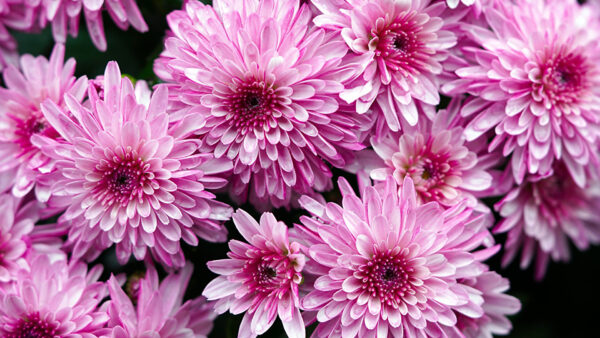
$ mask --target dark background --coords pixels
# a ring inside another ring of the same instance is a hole
[[[567,264],[552,263],[543,282],[534,282],[532,269],[521,271],[515,263],[505,270],[500,269],[498,255],[489,261],[490,267],[511,280],[511,293],[522,301],[522,311],[511,318],[514,328],[509,337],[589,337],[600,336],[597,332],[600,301],[600,248],[595,247],[583,253],[575,250],[571,262]],[[86,75],[91,78],[103,73],[106,63],[111,60],[117,60],[122,72],[138,79],[144,79],[153,83],[157,81],[152,71],[152,62],[162,50],[163,37],[167,28],[166,14],[173,10],[181,8],[181,0],[139,0],[139,5],[150,30],[143,34],[132,29],[122,31],[115,27],[110,18],[105,17],[105,29],[108,45],[107,51],[103,53],[96,50],[85,31],[85,24],[82,19],[79,36],[68,40],[66,48],[66,55],[77,59],[77,75]],[[201,241],[198,248],[185,247],[186,257],[195,262],[195,272],[187,292],[187,297],[197,297],[209,281],[216,276],[203,265],[209,260],[225,258],[227,244],[214,244]],[[25,53],[49,55],[53,46],[50,28],[35,34],[14,33],[19,43],[19,53]],[[211,337],[236,337],[241,316],[234,316],[227,314],[217,318]],[[131,274],[142,270],[144,266],[137,262],[132,262],[123,267],[118,265],[111,252],[107,252],[99,260],[106,268],[106,278],[111,272]],[[277,210],[276,216],[290,225],[297,221],[301,211]],[[277,320],[275,325],[264,335],[270,337],[285,337],[281,324]],[[231,221],[226,224],[233,237],[239,237]],[[328,200],[337,200],[339,196],[335,191],[327,194]],[[342,174],[352,180],[352,176],[337,171],[336,175]],[[227,196],[218,196],[222,200],[227,201]],[[251,212],[251,206],[241,206]]]

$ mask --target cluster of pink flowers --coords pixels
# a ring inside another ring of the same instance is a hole
[[[568,261],[571,244],[581,250],[600,242],[600,51],[600,6],[569,0],[213,0],[212,5],[190,0],[166,17],[169,26],[162,53],[154,62],[154,73],[163,81],[151,87],[146,81],[123,77],[116,61],[107,63],[104,74],[91,79],[75,76],[76,60],[65,60],[65,37],[77,34],[82,11],[93,43],[101,50],[107,49],[102,18],[105,10],[120,29],[149,30],[134,0],[0,0],[0,64],[4,74],[0,93],[0,295],[0,337],[206,337],[219,313],[243,314],[238,337],[253,337],[265,333],[278,317],[288,337],[306,337],[306,326],[313,325],[315,337],[487,337],[511,331],[509,316],[520,311],[520,301],[507,293],[510,282],[489,267],[486,260],[502,250],[504,266],[520,253],[522,269],[534,262],[535,277],[542,280],[550,261]],[[184,295],[194,269],[182,247],[229,240],[225,223],[232,219],[233,238],[226,258],[207,262],[208,269],[218,275],[207,285],[192,285],[203,295],[189,300]],[[49,58],[18,54],[9,30],[36,31],[50,24],[56,44]],[[113,246],[120,265],[133,258],[146,264],[142,275],[103,275],[102,265],[86,266]],[[296,208],[308,212],[291,225],[277,220],[271,210]],[[340,177],[334,186],[334,174],[341,170],[356,175],[355,183]],[[505,243],[497,243],[494,234],[507,232]],[[337,188],[341,195],[321,194]]]

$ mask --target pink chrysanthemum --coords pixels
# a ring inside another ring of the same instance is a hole
[[[412,126],[417,125],[418,117],[418,104],[436,105],[440,102],[439,91],[440,82],[450,74],[444,71],[441,62],[447,58],[448,54],[447,50],[456,44],[456,35],[443,27],[461,18],[456,13],[446,16],[446,4],[442,2],[432,3],[428,0],[414,1],[374,0],[347,0],[343,1],[321,0],[314,0],[313,4],[323,13],[314,19],[316,25],[341,33],[352,53],[350,57],[353,63],[360,64],[362,69],[357,79],[347,86],[341,97],[349,103],[356,101],[356,108],[359,113],[365,113],[372,105],[378,116],[379,124],[387,122],[387,126],[394,131],[398,131],[405,122]]]
[[[238,337],[254,337],[263,333],[270,327],[279,315],[286,333],[290,337],[305,337],[304,323],[299,310],[298,286],[302,281],[302,271],[306,257],[301,253],[299,244],[288,240],[288,227],[282,222],[278,222],[271,213],[265,213],[261,216],[259,225],[249,214],[240,209],[231,216],[239,232],[250,244],[234,240],[229,241],[230,252],[228,253],[229,259],[211,261],[207,263],[210,270],[221,275],[208,284],[202,294],[210,300],[218,300],[215,306],[217,312],[222,313],[228,310],[235,315],[246,311],[239,329]]]
[[[211,304],[207,303],[203,297],[183,302],[183,297],[192,273],[193,268],[191,264],[187,264],[178,274],[170,274],[159,284],[158,275],[154,267],[148,266],[145,277],[139,280],[134,297],[135,306],[127,295],[121,288],[116,278],[112,276],[108,282],[108,286],[111,300],[108,306],[108,315],[110,319],[107,326],[111,329],[113,338],[147,337],[154,336],[163,338],[192,337],[200,338],[206,337],[212,328],[214,318],[218,315],[213,310]]]
[[[422,121],[414,128],[408,128],[400,135],[390,133],[382,137],[372,138],[371,142],[374,150],[384,162],[370,173],[371,178],[378,181],[385,181],[388,176],[393,176],[397,184],[401,186],[405,177],[411,177],[420,202],[436,201],[445,206],[453,205],[465,199],[469,199],[469,205],[474,206],[478,203],[475,195],[490,188],[492,184],[492,176],[487,170],[497,162],[498,157],[493,154],[487,154],[487,145],[484,139],[473,142],[466,142],[463,133],[464,122],[458,114],[461,100],[453,100],[448,108],[437,113],[433,121],[426,120]]]
[[[28,267],[27,258],[40,253],[51,255],[53,260],[66,258],[64,254],[60,249],[62,242],[59,236],[65,234],[53,224],[33,226],[40,218],[40,212],[44,206],[34,200],[26,202],[9,194],[0,194],[0,283],[15,279],[19,270]]]
[[[589,6],[583,7],[574,0],[527,0],[514,4],[509,1],[495,1],[494,5],[484,8],[486,28],[469,24],[463,25],[463,29],[475,45],[462,48],[463,57],[469,59],[471,64],[455,71],[461,79],[444,85],[443,90],[450,94],[468,93],[477,97],[463,108],[463,115],[472,117],[472,121],[466,128],[465,134],[468,140],[476,139],[493,127],[496,134],[490,145],[490,150],[502,147],[505,156],[512,154],[511,164],[516,183],[522,183],[526,173],[544,175],[551,171],[555,159],[562,159],[577,184],[583,188],[587,176],[594,174],[600,166],[598,159],[592,150],[600,132],[600,43],[600,22]]]
[[[68,265],[63,259],[52,263],[47,256],[41,255],[33,259],[30,270],[23,269],[18,272],[16,281],[7,286],[0,288],[0,336],[7,338],[34,337],[97,337],[104,333],[102,329],[109,318],[105,311],[99,309],[98,305],[107,294],[105,284],[97,281],[102,271],[101,266],[97,266],[88,272],[86,265],[80,262]]]
[[[116,61],[107,65],[103,80],[103,99],[99,98],[95,85],[88,88],[89,108],[83,106],[70,94],[65,95],[65,101],[73,117],[69,118],[54,102],[48,100],[41,106],[44,116],[65,141],[60,143],[37,134],[33,140],[51,157],[59,161],[57,171],[47,175],[44,180],[53,183],[50,207],[67,209],[59,221],[71,223],[69,237],[76,259],[87,254],[91,259],[102,250],[116,243],[117,257],[124,263],[133,253],[138,260],[144,258],[148,247],[156,258],[166,265],[184,266],[184,257],[179,245],[181,239],[191,245],[198,245],[197,235],[209,241],[226,241],[226,230],[221,223],[230,217],[231,207],[214,200],[214,195],[205,189],[221,188],[227,181],[210,175],[231,169],[231,163],[223,160],[214,160],[211,155],[197,152],[199,141],[188,138],[197,119],[190,117],[173,124],[169,124],[169,116],[166,112],[168,95],[166,86],[159,86],[147,104],[148,94],[134,87],[129,79],[122,77]]]
[[[509,288],[509,280],[492,271],[487,271],[476,277],[472,278],[462,279],[461,283],[469,288],[468,291],[471,297],[478,300],[481,304],[484,314],[480,316],[469,314],[468,315],[457,313],[457,322],[456,333],[460,332],[459,336],[485,338],[491,338],[495,335],[505,335],[509,333],[512,328],[510,321],[505,316],[515,314],[520,311],[521,305],[518,299],[505,293]]]
[[[533,175],[527,176],[524,182],[515,188],[495,206],[503,218],[493,231],[497,233],[508,232],[508,237],[504,246],[505,252],[502,263],[506,265],[512,261],[519,250],[523,250],[520,264],[522,268],[527,268],[536,255],[535,274],[537,279],[543,278],[550,258],[556,261],[567,261],[570,257],[569,241],[572,241],[578,249],[583,250],[600,241],[600,182],[590,180],[585,188],[581,188],[575,183],[562,163],[557,162],[553,171],[546,176]]]
[[[8,28],[21,31],[28,31],[34,27],[38,5],[31,1],[21,0],[0,0],[0,71],[8,64],[18,65],[18,60],[17,43],[11,34]]]
[[[95,46],[101,51],[105,51],[107,47],[104,31],[102,14],[106,10],[114,22],[120,29],[125,30],[131,25],[137,30],[141,32],[145,32],[149,29],[138,8],[135,0],[41,0],[42,5],[40,22],[43,27],[47,21],[52,22],[52,31],[55,40],[60,43],[66,43],[67,33],[74,37],[78,35],[81,11],[83,10],[88,31]]]
[[[293,194],[308,194],[314,190],[322,191],[331,187],[331,173],[324,160],[338,167],[344,166],[354,150],[362,149],[357,133],[368,124],[368,120],[351,111],[340,111],[337,99],[345,80],[354,72],[340,64],[346,52],[345,44],[336,34],[311,27],[312,14],[308,5],[299,5],[298,0],[271,0],[263,1],[215,0],[212,8],[197,1],[187,2],[183,10],[169,14],[168,19],[173,35],[165,43],[166,49],[155,64],[155,72],[164,80],[173,83],[172,100],[176,116],[188,114],[205,116],[205,122],[196,126],[203,150],[213,152],[217,158],[230,158],[234,163],[231,194],[242,203],[250,190],[250,201],[259,208],[287,206]]]
[[[59,44],[55,46],[49,60],[40,56],[22,55],[21,60],[22,73],[11,65],[4,70],[4,83],[7,88],[0,88],[0,171],[9,171],[14,177],[13,194],[20,197],[25,195],[35,187],[38,199],[45,201],[48,197],[48,187],[42,184],[35,184],[39,175],[54,170],[54,162],[42,153],[39,148],[31,143],[32,135],[42,135],[54,139],[60,139],[60,136],[48,122],[41,112],[41,103],[45,100],[50,100],[59,106],[64,107],[63,95],[67,93],[79,102],[83,99],[87,85],[87,80],[84,76],[78,79],[74,78],[75,60],[71,58],[64,63],[64,46]]]
[[[394,179],[390,176],[382,187],[365,187],[362,199],[358,198],[344,179],[339,182],[343,197],[343,207],[333,203],[323,204],[304,196],[300,201],[315,218],[301,217],[302,226],[297,226],[297,235],[306,242],[311,260],[307,264],[306,271],[319,277],[314,281],[314,290],[304,297],[301,303],[305,311],[316,311],[316,320],[320,322],[315,331],[317,337],[366,337],[370,336],[389,337],[442,337],[444,331],[452,330],[457,324],[457,313],[480,318],[484,312],[480,303],[469,297],[469,287],[459,281],[465,278],[477,278],[487,269],[479,262],[497,251],[496,246],[474,252],[489,235],[482,216],[472,217],[472,210],[461,204],[445,210],[436,201],[418,206],[416,191],[410,178],[405,178],[400,193]]]

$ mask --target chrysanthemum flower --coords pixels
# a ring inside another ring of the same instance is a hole
[[[42,0],[41,18],[42,26],[48,21],[52,23],[52,31],[55,40],[60,43],[66,43],[67,33],[74,37],[78,35],[81,11],[83,10],[88,31],[94,45],[101,51],[105,51],[107,47],[104,31],[102,15],[106,10],[114,22],[120,29],[125,30],[131,25],[137,30],[141,32],[146,32],[148,28],[138,8],[135,0]]]
[[[17,44],[8,29],[12,29],[22,31],[28,31],[33,28],[36,21],[37,8],[39,8],[39,4],[35,4],[31,1],[21,0],[0,0],[0,71],[8,64],[18,65],[18,59]]]
[[[464,312],[467,314],[457,313],[457,326],[455,332],[461,336],[472,337],[491,338],[495,335],[505,335],[509,333],[512,328],[510,321],[505,316],[512,315],[520,311],[521,305],[518,299],[505,293],[509,287],[509,280],[492,271],[487,271],[474,278],[462,279],[461,283],[469,288],[470,296],[478,300],[481,304],[484,314],[480,317],[478,313]],[[448,336],[452,336],[450,332]]]
[[[583,7],[574,0],[528,0],[515,3],[508,1],[495,1],[493,6],[484,7],[486,29],[476,25],[466,24],[462,27],[476,46],[462,48],[463,57],[471,61],[470,66],[459,69],[455,72],[461,79],[446,84],[443,89],[446,93],[453,94],[467,93],[477,97],[463,108],[463,115],[471,117],[472,121],[466,128],[465,134],[468,140],[476,139],[489,130],[494,130],[496,134],[490,145],[490,149],[502,149],[505,156],[512,154],[511,164],[516,183],[522,183],[526,173],[544,175],[551,171],[555,159],[562,159],[577,184],[583,188],[587,177],[599,168],[598,158],[591,150],[600,133],[600,43],[600,21],[589,6]]]
[[[43,135],[48,138],[59,139],[60,136],[49,123],[41,112],[41,103],[45,100],[50,100],[60,107],[66,107],[62,96],[67,93],[72,96],[74,101],[82,101],[87,87],[87,80],[84,76],[78,79],[74,78],[75,62],[72,58],[64,62],[64,45],[57,44],[54,48],[49,60],[41,56],[23,55],[20,60],[22,72],[13,66],[8,66],[4,72],[4,83],[7,88],[0,88],[0,171],[10,171],[14,176],[13,194],[20,197],[25,195],[36,186],[36,193],[39,199],[44,200],[48,198],[48,187],[42,184],[36,184],[37,179],[40,174],[49,172],[54,169],[54,162],[42,153],[39,148],[31,143],[31,136],[36,135]]]
[[[456,36],[451,30],[447,30],[443,27],[456,21],[461,17],[455,13],[446,14],[444,2],[431,3],[431,1],[357,0],[334,1],[330,0],[314,0],[313,4],[323,13],[314,19],[316,25],[335,31],[343,37],[350,49],[352,62],[361,65],[362,70],[358,78],[348,85],[341,97],[349,103],[356,101],[356,108],[359,113],[367,112],[372,105],[378,116],[380,123],[386,123],[392,131],[399,131],[403,123],[414,126],[419,119],[417,105],[422,104],[436,105],[440,102],[439,91],[440,82],[450,74],[445,72],[441,63],[448,57],[448,49],[456,45]]]
[[[308,5],[299,5],[298,0],[273,0],[261,1],[215,0],[212,8],[197,1],[186,2],[184,9],[169,14],[168,21],[173,35],[165,41],[166,49],[155,64],[155,72],[164,80],[172,83],[171,102],[175,109],[174,116],[189,114],[203,116],[206,121],[196,126],[203,150],[214,153],[217,158],[230,158],[234,163],[231,193],[240,202],[245,201],[249,192],[251,202],[260,209],[287,206],[293,194],[308,194],[314,190],[322,191],[331,187],[331,173],[325,161],[339,167],[344,166],[354,150],[363,148],[356,133],[369,121],[353,111],[339,111],[338,95],[344,87],[343,82],[354,72],[340,63],[347,51],[344,42],[332,32],[311,28],[312,13]]]
[[[230,251],[227,259],[212,261],[207,263],[210,270],[221,275],[208,284],[202,294],[210,300],[218,300],[215,305],[217,312],[222,313],[228,310],[234,314],[246,313],[240,325],[238,337],[252,337],[265,333],[279,315],[286,333],[290,337],[305,337],[304,323],[299,310],[298,286],[302,281],[302,271],[306,257],[301,253],[299,244],[288,240],[288,227],[282,222],[278,222],[271,213],[265,213],[261,216],[259,225],[249,214],[240,209],[232,215],[236,227],[249,244],[234,239],[229,242]]]
[[[552,172],[546,176],[532,175],[527,176],[524,182],[515,188],[495,206],[503,218],[493,231],[497,233],[508,232],[508,236],[504,246],[505,252],[502,263],[506,265],[512,261],[520,249],[522,252],[520,264],[522,269],[528,267],[535,256],[535,275],[537,279],[543,278],[550,259],[557,261],[568,261],[570,257],[569,241],[581,250],[588,248],[590,244],[600,243],[600,181],[589,181],[585,188],[580,188],[574,181],[563,164],[557,161]]]
[[[425,120],[419,122],[415,128],[408,128],[401,134],[389,133],[384,136],[372,138],[371,143],[375,152],[384,161],[379,163],[379,167],[370,172],[370,176],[376,181],[385,181],[388,176],[393,176],[397,184],[401,186],[405,177],[411,177],[416,190],[419,202],[436,201],[445,206],[453,205],[466,198],[471,206],[477,205],[476,193],[489,189],[492,184],[492,176],[487,170],[496,162],[498,157],[493,154],[487,154],[487,145],[484,139],[473,142],[466,142],[463,133],[464,120],[459,116],[460,100],[453,100],[447,109],[438,112],[433,121]],[[364,165],[377,167],[375,163]]]
[[[131,299],[121,288],[116,278],[112,276],[108,282],[108,287],[111,299],[107,312],[110,319],[107,326],[111,329],[113,338],[125,338],[155,336],[163,338],[188,337],[205,338],[212,329],[214,318],[218,315],[213,310],[211,304],[207,303],[203,297],[183,302],[183,297],[192,273],[193,268],[191,264],[187,264],[180,272],[171,274],[159,283],[158,275],[154,267],[148,265],[145,277],[138,281],[137,293],[133,295],[135,306]]]
[[[192,116],[170,125],[167,112],[167,87],[159,86],[152,96],[148,105],[144,104],[148,95],[134,88],[130,80],[122,77],[116,62],[109,62],[104,75],[103,98],[99,98],[95,85],[88,88],[89,101],[84,108],[70,93],[65,96],[65,101],[73,118],[68,117],[58,105],[48,99],[42,106],[44,117],[65,141],[59,143],[50,138],[36,135],[33,142],[43,148],[45,153],[58,161],[57,170],[43,179],[53,183],[50,207],[67,209],[59,221],[70,222],[69,243],[73,244],[74,257],[79,258],[85,255],[90,258],[115,243],[119,260],[124,263],[133,253],[138,260],[144,258],[148,247],[156,258],[166,265],[183,266],[184,258],[180,246],[181,239],[191,245],[198,245],[197,235],[209,241],[226,241],[226,231],[221,222],[230,218],[231,207],[214,200],[215,196],[205,189],[219,188],[227,183],[224,179],[210,175],[231,169],[231,163],[223,160],[213,160],[212,155],[197,153],[198,140],[187,139],[198,120]]]
[[[304,196],[300,201],[314,217],[301,217],[302,226],[297,226],[297,235],[305,241],[311,261],[307,262],[306,271],[319,277],[314,281],[314,290],[304,297],[301,303],[305,311],[316,311],[316,320],[320,322],[315,331],[317,337],[366,337],[370,336],[389,337],[441,337],[443,331],[450,330],[457,325],[457,312],[481,318],[484,312],[480,304],[469,296],[469,287],[459,281],[465,278],[477,278],[487,269],[479,262],[497,251],[496,246],[476,251],[488,236],[483,216],[472,217],[472,210],[460,204],[445,210],[436,201],[418,206],[416,192],[410,177],[405,178],[400,191],[390,176],[382,187],[365,187],[362,199],[356,196],[346,181],[340,180],[343,201],[342,206],[333,203],[323,204]]]
[[[99,309],[98,305],[107,294],[105,284],[97,281],[102,271],[101,266],[97,266],[88,272],[85,264],[79,262],[68,265],[63,259],[52,263],[46,255],[40,255],[32,260],[30,269],[23,269],[18,272],[16,281],[7,286],[0,288],[0,336],[8,338],[31,337],[96,337],[104,333],[102,329],[109,318],[105,311]]]
[[[63,241],[58,237],[65,234],[53,224],[33,226],[40,218],[40,212],[44,205],[34,200],[27,202],[10,194],[0,194],[0,283],[10,281],[16,278],[18,270],[28,267],[27,258],[40,253],[50,255],[53,260],[66,258],[64,254],[60,249]]]

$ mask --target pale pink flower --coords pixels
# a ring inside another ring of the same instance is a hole
[[[452,330],[457,324],[457,313],[480,317],[484,314],[481,303],[470,297],[470,287],[461,283],[462,278],[475,278],[488,269],[479,262],[497,251],[498,246],[477,250],[489,235],[483,216],[473,216],[472,210],[460,204],[445,210],[436,201],[419,206],[414,185],[408,176],[399,191],[393,178],[389,177],[382,186],[364,188],[362,199],[357,197],[347,182],[341,178],[339,183],[343,198],[342,206],[333,203],[323,204],[304,196],[300,201],[313,217],[301,217],[302,225],[296,227],[298,237],[305,242],[311,261],[307,262],[306,273],[318,276],[314,283],[314,289],[300,301],[305,311],[316,311],[317,328],[314,334],[318,337],[366,337],[370,336],[389,337],[441,337],[443,331]]]
[[[107,47],[104,31],[102,14],[106,10],[114,22],[120,29],[125,30],[131,25],[137,30],[141,32],[146,32],[148,27],[143,18],[137,5],[135,0],[41,0],[42,7],[40,17],[41,25],[44,26],[47,22],[51,22],[53,35],[55,40],[60,43],[66,43],[67,33],[74,37],[78,35],[80,18],[81,12],[83,11],[88,32],[95,46],[101,51],[105,51]]]
[[[554,170],[547,175],[528,175],[522,184],[518,185],[495,206],[498,211],[503,218],[494,229],[495,233],[509,232],[504,247],[505,252],[502,263],[506,265],[512,261],[518,252],[522,251],[520,263],[521,268],[527,268],[535,257],[535,278],[540,280],[544,276],[550,259],[557,261],[568,261],[570,257],[570,241],[580,250],[587,249],[590,244],[600,243],[600,180],[589,180],[585,188],[578,187],[562,163],[556,162]]]
[[[454,331],[457,335],[463,335],[466,337],[491,338],[495,335],[506,335],[511,331],[512,326],[509,320],[506,316],[515,314],[520,311],[521,305],[518,299],[505,293],[509,288],[509,280],[492,271],[487,271],[476,277],[464,279],[460,281],[463,285],[467,286],[470,296],[480,302],[484,313],[481,317],[473,313],[457,313],[457,326]]]
[[[106,311],[110,319],[107,325],[111,330],[111,338],[159,337],[164,338],[194,337],[198,338],[205,337],[210,333],[216,314],[209,303],[202,297],[187,301],[183,304],[183,297],[194,267],[189,263],[178,273],[172,273],[160,282],[155,268],[149,265],[143,278],[138,281],[133,304],[131,298],[122,290],[116,278],[112,276],[107,283],[111,299]]]
[[[309,24],[313,16],[308,5],[299,5],[298,0],[269,0],[263,1],[215,0],[212,8],[197,1],[188,1],[182,10],[169,14],[168,19],[172,34],[165,42],[166,49],[155,63],[155,73],[164,80],[171,83],[171,102],[174,116],[197,115],[204,117],[205,121],[195,126],[204,151],[214,153],[217,158],[228,158],[235,162],[230,190],[236,200],[244,203],[249,192],[251,202],[259,209],[288,206],[293,196],[331,188],[331,172],[326,163],[342,168],[352,156],[352,152],[363,148],[359,141],[359,132],[369,124],[369,119],[341,108],[337,96],[344,88],[343,83],[354,72],[340,62],[347,51],[344,42],[337,34],[314,28]]]
[[[455,71],[461,79],[443,85],[443,91],[451,95],[467,93],[476,97],[463,107],[462,114],[472,119],[465,131],[467,140],[474,140],[490,130],[494,130],[496,135],[491,142],[489,150],[502,149],[504,156],[512,156],[510,165],[517,183],[521,183],[527,173],[545,175],[551,170],[555,160],[562,159],[578,186],[583,187],[588,176],[597,174],[600,163],[592,149],[600,133],[600,37],[600,21],[597,13],[588,6],[581,6],[574,0],[527,0],[516,3],[509,1],[496,1],[484,8],[484,28],[476,24],[463,24],[462,29],[472,42],[461,48],[462,57],[470,64]]]
[[[288,227],[282,222],[278,222],[271,213],[263,213],[259,224],[245,211],[239,209],[232,216],[235,226],[249,244],[234,239],[229,242],[230,251],[227,259],[211,261],[207,263],[210,270],[221,275],[208,284],[202,294],[210,300],[218,300],[215,305],[217,312],[222,313],[228,310],[235,315],[246,312],[240,325],[238,337],[254,337],[267,331],[279,315],[286,333],[290,337],[305,337],[304,323],[299,308],[298,286],[302,281],[302,271],[306,257],[301,253],[299,244],[288,240]]]
[[[413,126],[419,121],[418,105],[422,104],[429,105],[436,105],[440,102],[439,87],[451,74],[443,69],[442,63],[448,56],[448,49],[456,45],[456,36],[452,31],[446,29],[445,25],[452,24],[460,18],[459,14],[446,11],[446,4],[442,2],[433,3],[429,0],[409,1],[379,0],[314,0],[313,4],[323,13],[314,19],[316,25],[336,32],[342,36],[350,49],[349,62],[362,66],[356,79],[342,92],[341,97],[349,103],[356,102],[356,108],[359,113],[365,113],[372,107],[378,115],[379,124],[386,124],[393,131],[399,131],[404,123]]]
[[[122,78],[117,62],[109,62],[103,78],[103,98],[99,98],[95,85],[88,88],[89,101],[83,106],[71,94],[66,94],[65,101],[73,117],[68,117],[60,107],[48,99],[42,106],[44,117],[65,141],[57,142],[50,138],[35,134],[34,143],[42,147],[46,154],[58,161],[56,171],[45,176],[42,180],[52,183],[52,196],[48,204],[54,208],[66,210],[59,220],[70,224],[69,239],[74,257],[91,259],[114,243],[119,261],[126,262],[132,253],[138,259],[144,259],[148,247],[156,259],[167,265],[183,266],[184,258],[180,246],[180,239],[191,245],[198,245],[198,236],[209,241],[226,241],[226,230],[221,223],[230,217],[231,208],[225,204],[214,200],[215,196],[206,190],[219,188],[226,184],[226,180],[211,175],[230,169],[232,164],[222,160],[214,160],[210,154],[197,153],[199,140],[187,138],[198,120],[192,116],[170,124],[167,112],[167,87],[159,86],[148,101],[149,94],[145,83],[139,82],[135,89],[128,78]]]
[[[20,60],[21,71],[11,65],[3,71],[5,88],[0,88],[0,156],[0,172],[9,171],[14,177],[14,183],[12,189],[13,194],[20,197],[24,196],[35,187],[38,199],[45,201],[48,197],[48,187],[36,181],[41,173],[47,173],[54,170],[55,164],[53,160],[43,154],[38,147],[31,143],[32,135],[41,135],[54,139],[60,139],[60,136],[49,123],[41,112],[41,103],[45,100],[49,100],[61,107],[66,107],[62,96],[67,93],[72,96],[75,101],[81,101],[85,95],[87,84],[86,76],[78,79],[74,76],[75,66],[75,60],[71,58],[64,62],[64,45],[57,44],[54,48],[49,60],[42,56],[34,57],[30,55],[23,55]]]
[[[374,150],[381,159],[380,165],[370,164],[377,168],[370,172],[370,177],[377,181],[385,181],[388,176],[393,176],[400,187],[406,177],[411,177],[417,193],[417,197],[420,202],[436,201],[445,206],[453,205],[465,199],[469,199],[469,205],[473,207],[479,203],[476,196],[491,188],[493,177],[488,170],[502,158],[496,154],[488,154],[486,140],[477,140],[473,142],[466,142],[463,132],[465,123],[458,113],[460,106],[460,100],[454,99],[447,109],[439,111],[435,116],[433,121],[425,120],[419,122],[416,127],[406,128],[402,134],[391,133],[378,137],[374,137],[370,140]]]
[[[0,71],[8,64],[17,65],[18,61],[17,43],[10,33],[9,29],[21,31],[28,31],[35,27],[35,24],[38,5],[31,1],[23,0],[0,0]]]
[[[97,282],[102,272],[101,266],[97,266],[87,272],[87,265],[80,262],[74,262],[68,265],[63,259],[53,262],[45,255],[41,255],[34,258],[29,269],[22,269],[18,272],[16,281],[6,286],[0,288],[0,336],[8,338],[31,337],[97,337],[104,333],[102,329],[108,319],[106,312],[98,307],[99,303],[107,296],[106,287],[103,282]]]
[[[52,260],[65,259],[65,255],[60,249],[63,241],[58,237],[66,234],[66,230],[58,228],[55,224],[33,226],[40,218],[40,214],[44,206],[35,200],[27,201],[15,197],[11,194],[0,194],[0,283],[11,281],[17,277],[17,271],[28,266],[27,259],[33,255],[42,254],[50,255]]]

